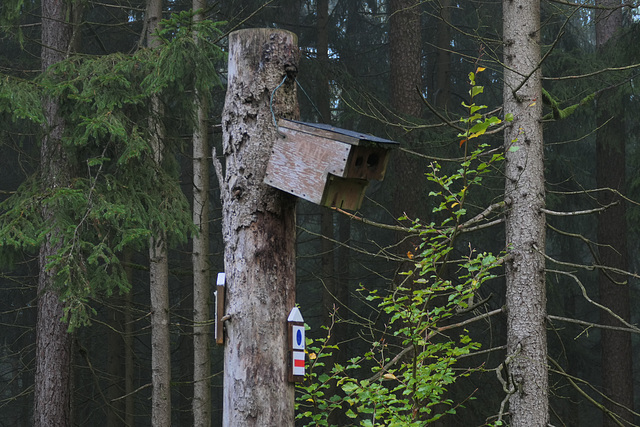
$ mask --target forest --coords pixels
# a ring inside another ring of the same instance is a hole
[[[640,283],[640,138],[640,1],[621,0],[1,0],[0,15],[0,426],[517,426],[640,426],[638,384],[639,318],[635,311]],[[263,178],[275,140],[283,137],[278,118],[332,126],[393,141],[383,179],[370,180],[357,210],[298,198],[267,185]],[[286,318],[295,303],[305,320],[305,375],[295,384],[287,380]],[[224,333],[216,324],[218,277],[227,276]],[[261,63],[251,65],[250,44],[240,42],[242,34],[264,34]]]

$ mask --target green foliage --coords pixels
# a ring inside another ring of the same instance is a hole
[[[486,109],[487,105],[475,105],[474,98],[484,92],[484,87],[476,84],[476,75],[486,69],[478,66],[475,72],[470,72],[468,76],[471,87],[469,91],[470,99],[470,104],[463,102],[462,105],[468,112],[468,116],[460,119],[467,126],[466,131],[457,135],[464,138],[460,143],[461,146],[468,141],[481,136],[485,134],[489,127],[503,123],[498,117],[492,116],[483,116],[479,111]]]
[[[460,406],[444,395],[448,388],[457,380],[470,374],[472,370],[461,370],[456,367],[458,359],[480,348],[465,329],[453,335],[448,334],[462,326],[453,322],[453,317],[472,309],[474,296],[482,284],[495,277],[493,270],[501,265],[502,259],[489,253],[479,253],[470,247],[467,256],[455,261],[448,260],[466,214],[465,200],[470,189],[481,185],[483,175],[504,158],[501,154],[486,155],[487,146],[482,144],[468,154],[456,172],[449,175],[443,173],[438,163],[432,163],[426,177],[438,185],[440,191],[433,191],[428,195],[441,200],[432,211],[445,213],[445,219],[439,224],[423,224],[417,219],[412,221],[412,229],[422,238],[416,254],[408,253],[414,268],[406,273],[407,281],[385,295],[362,288],[363,297],[375,306],[385,321],[384,329],[365,354],[352,358],[345,367],[337,363],[328,370],[323,361],[338,347],[327,345],[331,329],[326,338],[307,342],[311,362],[304,383],[298,386],[297,417],[309,426],[328,426],[330,413],[341,409],[355,426],[425,426],[448,414],[454,414]],[[477,106],[472,102],[467,106],[470,116],[464,120],[470,127],[464,136],[469,139],[482,135],[489,126],[501,122],[491,117],[481,117],[478,112],[483,106]],[[482,92],[482,87],[475,84],[475,75],[471,73],[471,99]],[[443,274],[443,266],[448,265],[455,273]],[[342,392],[330,395],[326,392],[337,388]],[[482,128],[473,128],[482,123]]]
[[[0,114],[4,114],[9,115],[10,119],[14,122],[21,119],[29,120],[37,124],[44,124],[44,116],[41,103],[41,92],[37,86],[32,82],[22,80],[7,76],[0,80]]]
[[[158,165],[151,154],[150,98],[157,95],[174,109],[174,115],[194,116],[194,87],[205,93],[221,82],[214,67],[225,55],[212,41],[219,33],[219,25],[206,20],[187,30],[182,24],[191,15],[183,14],[164,22],[166,29],[161,32],[164,42],[161,48],[140,50],[131,56],[119,53],[98,57],[78,56],[58,63],[32,83],[6,78],[0,80],[0,114],[10,114],[13,120],[27,120],[44,131],[43,99],[58,99],[66,129],[61,142],[72,165],[71,182],[66,186],[52,188],[36,174],[21,186],[17,192],[0,205],[0,260],[10,261],[17,250],[36,251],[50,233],[57,252],[47,260],[46,268],[56,272],[55,286],[65,305],[65,317],[71,329],[88,323],[93,312],[89,302],[97,295],[128,291],[130,287],[119,259],[125,248],[144,249],[152,232],[165,232],[170,244],[185,241],[194,230],[189,205],[180,187],[173,153],[177,148],[168,137],[164,143],[163,165]],[[198,28],[196,44],[192,30]]]

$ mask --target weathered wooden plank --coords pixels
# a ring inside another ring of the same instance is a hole
[[[360,179],[350,179],[329,175],[327,181],[323,194],[323,198],[320,204],[329,207],[336,207],[349,210],[356,210],[361,206],[369,181]]]
[[[266,183],[281,190],[317,204],[321,204],[328,174],[343,176],[349,155],[350,145],[291,129],[280,127],[280,131],[287,136],[278,140],[274,144],[265,179]]]

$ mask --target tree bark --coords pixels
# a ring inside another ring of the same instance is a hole
[[[504,114],[513,114],[514,120],[505,130],[505,197],[509,207],[506,217],[506,241],[508,257],[505,267],[507,291],[506,295],[507,315],[507,355],[509,379],[513,392],[510,396],[509,405],[512,427],[546,426],[549,420],[548,401],[547,346],[545,323],[546,301],[544,264],[545,236],[545,214],[541,211],[545,203],[544,174],[544,152],[541,119],[541,73],[538,67],[540,59],[540,0],[504,0],[503,4],[504,82]]]
[[[423,102],[416,88],[422,87],[421,54],[421,29],[420,20],[421,2],[417,0],[389,0],[389,19],[390,86],[390,103],[393,110],[399,116],[420,117]],[[416,190],[424,180],[424,171],[422,162],[417,162],[415,157],[408,153],[399,151],[391,157],[392,170],[398,171],[397,178],[394,184],[392,214],[397,218],[405,214],[413,218],[417,217],[420,198],[416,196]],[[405,233],[396,236],[399,243],[397,250],[401,255],[414,250],[418,239],[407,239]],[[413,148],[417,142],[415,134],[406,134],[398,129],[395,133],[398,138],[402,138],[406,148]],[[412,268],[413,263],[406,263],[398,268],[398,272],[403,272]],[[396,281],[405,280],[397,276]],[[402,119],[396,120],[402,125]]]
[[[192,263],[193,267],[193,345],[194,355],[193,378],[194,383],[193,396],[193,413],[194,427],[209,427],[211,423],[211,369],[210,346],[210,279],[209,256],[209,175],[207,128],[208,102],[207,98],[204,94],[196,92],[197,113],[197,122],[193,137],[193,221],[198,230],[198,234],[193,237]],[[206,4],[205,0],[193,0],[193,10],[205,9]],[[193,18],[195,23],[203,20],[202,14],[196,14]]]
[[[299,54],[296,35],[287,31],[271,29],[238,30],[230,35],[228,86],[222,120],[224,153],[226,158],[226,176],[220,177],[223,206],[223,234],[225,245],[225,271],[227,275],[226,315],[230,317],[226,324],[223,422],[225,426],[294,426],[294,386],[288,382],[287,333],[287,315],[295,303],[295,197],[265,185],[263,181],[273,142],[280,137],[273,122],[271,108],[277,118],[297,118],[299,114],[296,98],[295,82],[286,75],[296,72]],[[219,166],[216,173],[222,174]]]
[[[132,312],[132,292],[127,292],[124,297],[123,317],[124,331],[124,366],[125,376],[124,380],[125,404],[125,414],[124,419],[126,427],[134,427],[135,421],[135,417],[134,406],[135,402],[134,397],[134,318]],[[132,249],[125,249],[124,257],[125,259],[127,279],[130,284],[133,285],[133,270],[130,265],[132,253]]]
[[[124,399],[117,399],[124,394],[124,380],[126,373],[124,370],[124,355],[125,353],[123,332],[124,320],[124,296],[117,295],[112,298],[113,307],[109,307],[107,310],[109,329],[107,332],[107,357],[108,385],[105,394],[110,404],[107,410],[105,423],[106,427],[113,427],[122,426],[124,419],[125,407],[125,403]]]
[[[627,271],[628,263],[626,208],[624,200],[610,190],[624,192],[626,180],[626,138],[624,116],[621,97],[613,90],[600,93],[597,101],[596,168],[596,187],[611,189],[600,193],[598,201],[603,206],[618,203],[598,215],[598,222],[599,264]],[[633,356],[630,333],[603,329],[601,335],[602,386],[604,394],[614,401],[604,400],[604,407],[632,424],[634,418],[632,413],[621,407],[633,409],[634,396],[633,387]],[[600,302],[625,320],[630,321],[630,298],[628,276],[600,270],[598,275]],[[622,13],[619,0],[597,0],[596,5],[602,7],[596,17],[596,42],[598,55],[605,56],[607,50],[614,48],[614,34],[622,28]],[[615,326],[623,326],[607,312],[601,311],[601,324]],[[619,425],[605,412],[603,422],[604,427]]]
[[[451,10],[451,0],[440,0],[440,18],[437,24],[437,45],[436,68],[436,74],[434,92],[434,102],[436,107],[447,110],[451,91],[451,36],[450,32]]]
[[[50,257],[56,254],[60,246],[57,240],[61,231],[56,225],[55,220],[56,216],[50,207],[43,207],[43,219],[53,225],[40,249],[36,335],[36,369],[34,385],[34,414],[33,425],[39,427],[65,427],[71,425],[71,357],[72,341],[66,325],[62,321],[64,305],[55,289],[55,280],[57,269],[46,267]],[[70,185],[71,179],[71,167],[69,159],[62,142],[65,125],[60,109],[59,100],[52,98],[44,100],[46,123],[45,134],[41,146],[41,181],[47,186],[42,190],[45,194]],[[64,59],[71,41],[71,27],[68,22],[69,6],[65,0],[42,0],[42,45],[41,58],[43,71],[52,65]]]
[[[420,116],[422,105],[422,101],[416,88],[421,85],[422,78],[421,69],[421,37],[420,12],[421,2],[417,0],[389,0],[389,9],[390,77],[390,92],[392,108],[399,113],[416,117]]]
[[[171,426],[171,372],[169,294],[168,255],[167,251],[166,232],[159,230],[154,230],[149,242],[150,276],[151,330],[152,406],[151,422],[154,427]],[[163,153],[163,143],[165,132],[162,125],[163,105],[159,97],[154,96],[151,100],[149,124],[150,130],[150,141],[157,169],[162,167]],[[152,48],[156,47],[161,43],[153,35],[158,28],[162,17],[162,0],[149,0],[147,7],[147,47]]]

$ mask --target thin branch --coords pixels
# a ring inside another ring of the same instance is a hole
[[[606,6],[590,3],[576,3],[564,0],[548,0],[551,2],[577,8],[591,9],[598,10],[613,10],[626,7],[632,9],[638,7],[640,4],[632,2],[623,3],[619,5],[611,6]]]
[[[640,63],[636,63],[638,64],[633,64],[625,66],[619,67],[609,67],[598,70],[593,72],[580,75],[576,75],[556,77],[543,77],[543,80],[553,80],[558,81],[562,80],[577,79],[591,77],[604,73],[614,71],[624,71],[631,70],[636,68],[640,68]]]
[[[615,313],[614,311],[607,307],[592,300],[588,295],[586,289],[579,279],[573,274],[569,272],[565,271],[557,270],[545,269],[546,272],[560,274],[568,276],[572,278],[578,285],[581,289],[583,297],[590,303],[595,306],[603,310],[608,313],[615,318],[624,325],[626,325],[628,328],[640,333],[640,328],[636,327],[637,326],[631,324]]]
[[[618,425],[624,427],[623,423],[619,420],[619,416],[608,409],[602,404],[598,402],[594,399],[579,386],[575,381],[584,381],[567,373],[566,373],[559,363],[552,358],[548,356],[548,360],[555,366],[557,370],[549,369],[549,371],[562,375],[577,392],[593,405],[602,411]],[[633,411],[617,403],[604,394],[596,390],[589,384],[590,387],[600,394],[601,397],[627,410],[636,415],[638,415]]]
[[[409,149],[403,147],[399,147],[398,150],[405,152],[414,156],[422,158],[433,161],[444,162],[449,162],[458,163],[464,161],[468,159],[468,157],[450,158],[446,158],[431,156],[413,151]],[[496,152],[501,152],[504,148],[501,146],[484,152],[481,156],[491,155]],[[484,133],[488,134],[489,132]]]
[[[459,231],[459,233],[467,233],[483,229],[492,227],[493,226],[504,222],[505,220],[504,218],[500,218],[493,221],[475,226],[473,227],[466,228]]]
[[[463,133],[467,130],[457,125],[445,117],[430,104],[424,96],[419,88],[416,88],[423,102],[428,109],[434,114],[443,122],[447,124],[450,127],[462,133]]]
[[[376,381],[394,365],[406,354],[413,350],[414,346],[411,345],[406,347],[400,352],[390,361],[381,368],[378,372],[368,379],[370,383]]]
[[[594,323],[581,320],[563,317],[552,315],[547,315],[548,320],[554,320],[577,324],[589,328],[595,328],[613,330],[624,332],[633,333],[640,333],[640,330],[636,328],[636,329],[621,327],[612,326]]]
[[[569,267],[583,269],[583,270],[592,271],[596,269],[599,269],[608,271],[623,275],[629,276],[640,280],[640,275],[627,271],[613,267],[597,264],[588,265],[565,262],[557,260],[542,252],[534,244],[534,249],[541,253],[545,258],[551,261],[556,264]]]
[[[602,207],[579,211],[561,212],[549,210],[545,208],[539,209],[546,214],[554,216],[572,216],[583,215],[601,212],[615,205],[620,204],[617,201]]]
[[[355,220],[367,225],[375,226],[375,227],[389,230],[413,234],[418,234],[420,230],[402,226],[396,226],[388,224],[380,223],[364,218],[343,210],[343,209],[335,207],[329,208],[349,217],[350,219]]]
[[[570,195],[580,195],[597,192],[605,191],[609,191],[614,194],[618,196],[624,200],[636,206],[640,206],[640,202],[634,200],[629,198],[620,192],[619,190],[607,187],[601,187],[603,188],[591,189],[587,189],[576,191],[548,191],[553,194]]]
[[[458,228],[460,230],[468,228],[473,224],[483,220],[493,211],[499,208],[504,208],[505,204],[504,200],[491,205],[486,208],[480,213],[471,219],[459,225]]]
[[[451,329],[453,329],[465,326],[469,324],[485,318],[490,317],[494,315],[502,313],[504,311],[504,307],[502,307],[482,314],[458,323],[454,324],[447,325],[440,327],[436,328],[435,332],[439,333]],[[485,301],[489,299],[488,297]]]
[[[152,382],[141,386],[129,393],[119,397],[111,400],[111,402],[114,402],[128,397],[144,389],[152,386]]]

